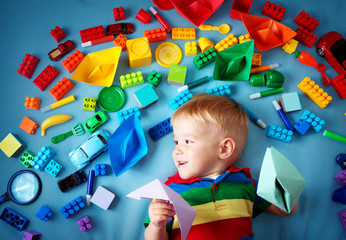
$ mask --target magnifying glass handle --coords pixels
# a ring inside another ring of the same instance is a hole
[[[10,197],[8,193],[7,192],[1,196],[0,199],[0,204],[6,201],[10,200]]]

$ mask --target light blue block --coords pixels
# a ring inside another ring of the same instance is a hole
[[[47,165],[44,170],[53,176],[56,177],[62,168],[62,165],[61,165],[54,160],[52,159]]]
[[[145,108],[147,107],[158,100],[158,97],[152,86],[149,84],[148,84],[143,87],[135,92],[134,95],[135,98],[141,107],[141,108]]]
[[[116,113],[117,118],[119,123],[120,124],[133,114],[135,114],[139,119],[141,118],[141,114],[138,107],[132,107],[134,108],[130,108]]]
[[[30,164],[36,169],[42,172],[49,162],[56,154],[54,151],[47,146],[43,146],[37,154],[34,159]]]
[[[177,96],[170,101],[169,104],[172,108],[174,110],[178,109],[179,107],[192,98],[192,94],[187,90],[184,90]]]
[[[321,119],[314,114],[309,111],[310,110],[305,110],[299,119],[306,121],[307,123],[311,125],[311,126],[316,132],[320,132],[320,131],[325,123],[325,121]]]
[[[279,127],[278,127],[274,125],[270,125],[268,129],[267,136],[284,142],[290,143],[292,138],[293,132],[293,131]]]
[[[293,92],[289,93],[283,94],[282,95],[280,98],[280,102],[284,112],[288,112],[297,111],[302,109],[298,92]]]
[[[231,92],[230,87],[228,84],[225,84],[220,86],[212,88],[206,90],[207,93],[210,94],[220,96],[224,96],[229,97],[231,96]]]

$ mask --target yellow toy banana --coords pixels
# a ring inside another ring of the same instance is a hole
[[[41,125],[41,136],[45,136],[45,132],[49,127],[63,123],[71,119],[72,117],[68,115],[64,114],[59,114],[50,117],[44,120]]]

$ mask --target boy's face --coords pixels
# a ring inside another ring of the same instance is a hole
[[[176,145],[173,151],[172,156],[181,178],[186,179],[197,177],[210,177],[222,174],[225,170],[223,165],[220,165],[219,156],[219,149],[222,138],[215,127],[209,123],[200,123],[190,117],[181,116],[173,123],[173,129],[174,141]]]

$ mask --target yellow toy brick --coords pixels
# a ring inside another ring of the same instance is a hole
[[[252,40],[249,34],[244,34],[246,35],[242,35],[238,37],[239,44],[240,43],[241,43]]]
[[[258,67],[261,66],[261,56],[263,56],[259,53],[253,53],[252,64],[252,66]]]
[[[295,52],[296,49],[298,44],[298,41],[294,39],[291,39],[285,43],[282,47],[282,50],[283,48],[285,52],[291,54],[294,52]]]
[[[308,96],[321,108],[323,108],[327,106],[332,99],[333,98],[327,94],[329,93],[323,92],[325,91],[321,88],[313,81],[308,77],[305,77],[299,84],[297,87],[301,90]]]
[[[10,133],[0,142],[0,149],[5,153],[7,157],[17,158],[22,152],[26,147],[26,145],[18,138],[14,135]]]
[[[142,37],[142,38],[131,39],[126,41],[126,50],[129,62],[129,65],[131,68],[135,68],[150,65],[152,62],[152,55],[148,39],[146,37]]]
[[[172,40],[195,40],[196,38],[196,33],[194,28],[172,28]]]
[[[228,48],[237,44],[238,44],[238,39],[232,34],[230,34],[218,43],[215,45],[214,50],[217,52],[224,50]]]
[[[185,45],[185,56],[189,56],[196,55],[197,53],[197,46],[196,42],[192,41],[193,42],[186,42]]]

